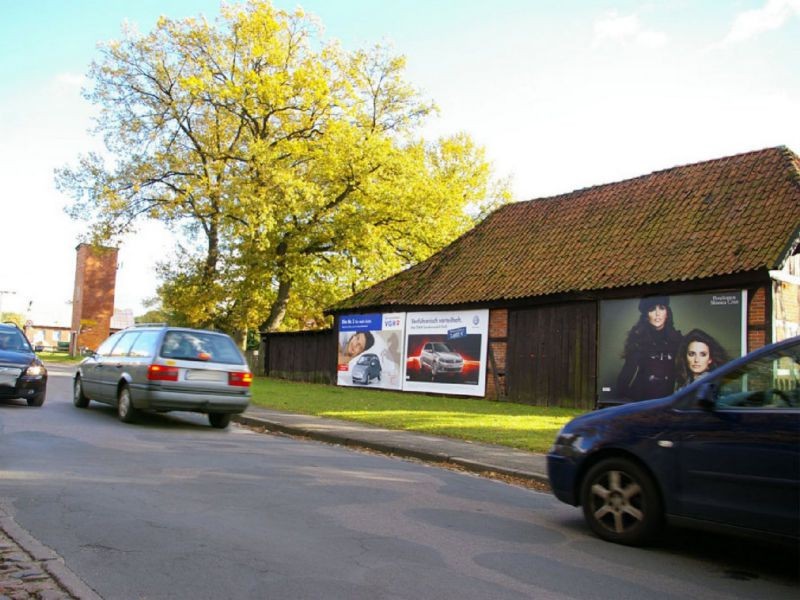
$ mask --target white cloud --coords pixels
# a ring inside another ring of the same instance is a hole
[[[645,28],[637,15],[622,16],[612,11],[594,23],[594,44],[597,45],[608,42],[613,42],[636,45],[651,48],[663,47],[668,41],[668,37],[665,33]]]
[[[736,16],[729,32],[721,44],[728,44],[739,43],[756,37],[766,32],[775,30],[781,27],[794,16],[800,16],[800,0],[768,0],[764,6],[758,9],[743,11]]]

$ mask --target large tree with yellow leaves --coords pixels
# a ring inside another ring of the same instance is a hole
[[[334,43],[325,43],[315,20],[300,11],[284,12],[261,0],[223,7],[218,21],[161,19],[147,36],[126,29],[122,40],[102,45],[100,58],[92,65],[86,96],[100,108],[96,130],[103,137],[108,153],[83,155],[77,165],[57,172],[57,184],[75,198],[68,212],[89,222],[95,240],[107,242],[131,231],[143,219],[161,220],[179,234],[179,252],[160,266],[162,307],[188,324],[242,332],[253,327],[269,330],[321,324],[324,307],[432,254],[469,228],[477,218],[508,198],[507,185],[494,179],[482,149],[463,133],[430,142],[418,137],[419,126],[434,110],[404,78],[405,61],[382,47],[347,52]]]

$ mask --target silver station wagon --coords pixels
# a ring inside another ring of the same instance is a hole
[[[73,401],[76,407],[86,408],[92,400],[116,406],[120,420],[127,423],[134,422],[140,411],[187,411],[207,414],[212,427],[227,428],[232,414],[244,412],[250,402],[252,375],[242,354],[231,338],[223,333],[204,330],[148,325],[129,328],[116,333],[103,342],[96,352],[81,362],[74,377]]]

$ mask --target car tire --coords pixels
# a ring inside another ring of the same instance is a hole
[[[83,391],[82,382],[80,376],[76,377],[74,382],[73,397],[73,403],[75,407],[82,408],[87,408],[89,404],[90,400]]]
[[[43,391],[27,399],[27,405],[31,407],[40,407],[44,404],[46,392]]]
[[[599,462],[590,469],[583,480],[580,495],[585,520],[594,533],[604,540],[625,545],[642,545],[653,539],[663,524],[663,507],[659,491],[651,476],[640,466],[631,460],[623,458],[609,458]]]
[[[231,420],[231,413],[209,413],[208,416],[209,422],[212,427],[220,429],[224,429],[227,428]]]
[[[129,387],[123,384],[119,389],[117,403],[117,411],[119,420],[125,423],[134,423],[138,416],[138,410],[133,406]]]

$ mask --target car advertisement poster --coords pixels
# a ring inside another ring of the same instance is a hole
[[[636,401],[666,396],[702,377],[746,351],[746,291],[726,291],[713,293],[649,296],[640,298],[602,301],[600,307],[598,354],[598,398],[599,402]]]
[[[365,314],[340,315],[338,326],[339,336],[338,341],[337,384],[343,386],[360,386],[398,390],[402,389],[401,367],[403,352],[405,313],[379,314]]]
[[[485,392],[485,380],[489,313],[488,309],[469,311],[407,313],[403,390],[410,391],[482,396]]]

